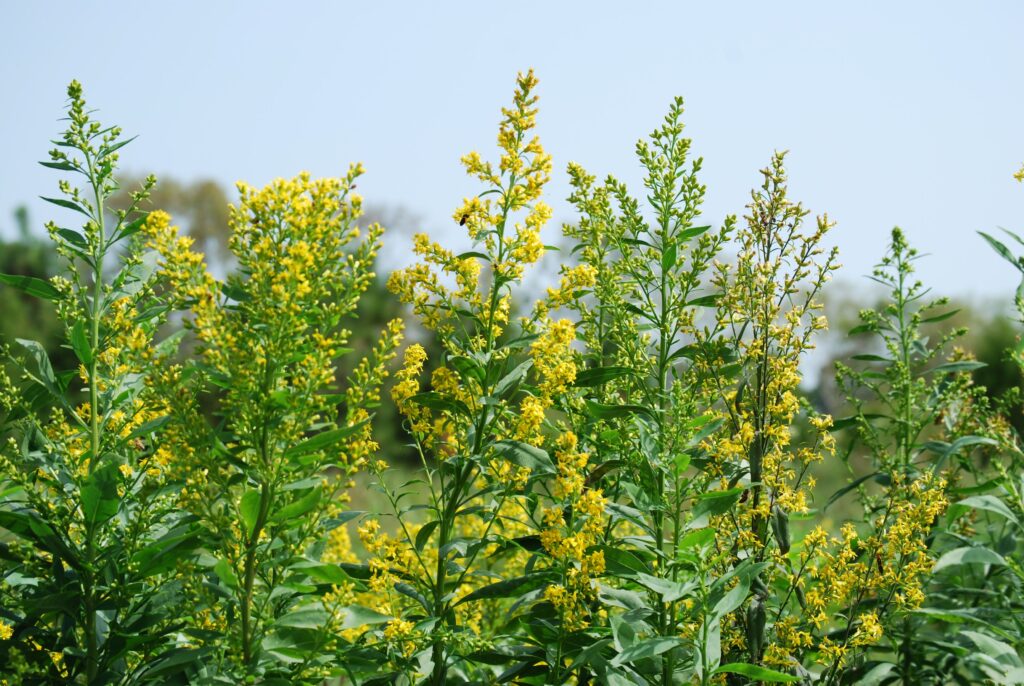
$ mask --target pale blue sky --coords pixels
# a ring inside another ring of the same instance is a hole
[[[570,220],[564,165],[574,159],[600,177],[611,171],[639,191],[640,174],[632,153],[634,141],[658,124],[674,94],[686,97],[688,130],[697,153],[705,156],[706,216],[715,222],[742,209],[773,149],[790,149],[791,194],[815,212],[827,211],[836,221],[845,277],[857,285],[883,251],[888,230],[897,223],[928,257],[920,274],[942,292],[1010,297],[1016,278],[973,233],[1002,226],[1024,230],[1024,188],[1011,179],[1024,158],[1024,3],[844,3],[579,3],[105,2],[4,2],[0,8],[0,94],[0,226],[10,231],[13,206],[54,190],[56,175],[36,165],[59,129],[65,84],[77,77],[102,118],[141,136],[121,156],[129,170],[260,183],[306,169],[317,175],[339,174],[350,160],[362,160],[369,171],[359,188],[369,202],[401,204],[424,217],[424,228],[436,234],[458,229],[447,218],[462,197],[478,190],[459,168],[458,157],[470,149],[492,152],[500,107],[510,99],[516,71],[534,66],[540,79],[539,132],[557,167],[549,198],[560,220]],[[32,217],[39,226],[51,211],[35,200]]]

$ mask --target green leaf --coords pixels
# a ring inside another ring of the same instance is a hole
[[[368,422],[364,421],[355,424],[319,433],[289,449],[284,453],[285,457],[292,458],[322,450],[350,436],[363,427]]]
[[[678,239],[681,241],[686,241],[692,238],[699,236],[708,231],[712,227],[709,225],[704,225],[706,226],[691,227],[681,231],[678,235]]]
[[[140,437],[147,436],[151,433],[155,432],[171,421],[171,415],[165,415],[148,421],[137,427],[128,437],[129,440]]]
[[[494,449],[497,454],[507,460],[520,466],[547,473],[553,473],[555,469],[554,465],[546,451],[526,443],[514,440],[502,440],[494,442]]]
[[[836,491],[829,499],[822,510],[826,510],[840,498],[849,492],[855,489],[865,482],[872,479],[887,486],[890,481],[890,477],[880,472],[875,472],[862,476]]]
[[[493,583],[476,590],[459,599],[456,605],[484,599],[505,598],[517,596],[540,587],[552,576],[550,572],[535,572]]]
[[[70,339],[73,350],[80,361],[85,365],[89,365],[92,358],[91,348],[84,321],[78,320],[72,329]]]
[[[642,659],[654,657],[682,645],[682,639],[675,637],[658,637],[640,640],[627,647],[610,663],[615,666],[631,663]]]
[[[1001,566],[1006,566],[1006,560],[999,554],[987,548],[979,547],[965,546],[950,551],[941,556],[932,569],[934,573],[946,568],[968,564],[991,564]]]
[[[117,239],[119,240],[135,234],[141,230],[145,223],[148,215],[148,213],[146,213],[135,219],[129,223],[123,226],[117,235]]]
[[[428,392],[419,393],[409,398],[414,402],[430,409],[467,416],[471,414],[467,406],[462,401],[445,398],[436,392],[430,391]]]
[[[59,291],[48,281],[31,276],[0,274],[0,282],[18,289],[30,295],[50,301],[54,301],[59,299],[61,295]]]
[[[638,574],[646,574],[650,572],[650,568],[645,561],[633,552],[617,547],[603,545],[596,548],[604,553],[606,570],[610,574],[614,576],[628,576]]]
[[[447,364],[457,371],[462,377],[474,379],[478,381],[483,381],[484,377],[484,371],[480,364],[475,360],[469,357],[461,356],[449,356],[447,359]]]
[[[233,569],[226,559],[219,559],[212,569],[223,584],[234,589],[238,587],[238,579]]]
[[[329,616],[327,612],[322,608],[316,607],[294,610],[274,621],[275,627],[285,627],[301,629],[320,629],[328,622]]]
[[[41,377],[41,380],[48,389],[56,395],[61,395],[57,386],[54,371],[45,348],[40,343],[36,341],[19,338],[15,340],[30,352],[37,363],[37,367]]]
[[[517,366],[497,383],[492,394],[494,397],[503,398],[512,393],[517,389],[519,384],[525,377],[533,362],[531,358],[517,365]]]
[[[490,258],[487,254],[477,251],[467,251],[459,254],[457,258],[461,260],[466,259],[470,257],[485,260],[483,261],[489,262]]]
[[[345,614],[341,629],[350,629],[370,625],[381,624],[391,621],[392,617],[377,612],[368,608],[357,605],[352,605],[343,609]]]
[[[70,163],[62,161],[39,161],[40,165],[48,168],[63,171],[77,171],[77,169]]]
[[[743,574],[739,576],[737,584],[730,590],[717,602],[712,610],[711,615],[715,621],[736,610],[746,599],[749,593],[751,579],[749,574]]]
[[[709,415],[704,415],[698,419],[707,421],[703,422],[703,427],[687,440],[686,447],[689,449],[697,448],[703,441],[721,428],[725,420],[721,418],[713,418]]]
[[[629,648],[636,640],[637,631],[624,615],[616,613],[611,616],[610,621],[614,645],[617,651],[621,652]]]
[[[589,400],[586,403],[587,411],[595,418],[604,420],[624,417],[635,414],[643,415],[655,420],[655,413],[650,409],[641,405],[629,404],[623,404],[619,405],[599,403],[595,401]]]
[[[600,367],[582,370],[578,373],[574,383],[575,387],[592,387],[601,385],[611,380],[631,375],[633,374],[633,370],[627,367],[619,367],[612,366],[608,367]]]
[[[715,538],[715,530],[711,527],[706,527],[689,532],[681,539],[679,545],[679,550],[685,550],[696,547],[702,548],[709,543]]]
[[[935,323],[943,321],[953,317],[961,311],[960,309],[955,309],[947,312],[922,319],[920,323],[923,324]]]
[[[781,553],[785,555],[789,552],[790,548],[789,515],[782,508],[777,505],[773,505],[771,509],[772,516],[771,520],[772,530]]]
[[[883,357],[875,354],[856,354],[851,356],[851,359],[859,361],[864,361],[881,362],[890,363],[894,361],[892,359]]]
[[[204,664],[210,652],[209,648],[194,649],[190,648],[173,648],[160,653],[160,657],[154,659],[147,663],[139,677],[138,683],[179,683],[183,681],[176,679],[169,681],[162,679],[158,681],[154,677],[164,677],[190,671],[196,665]]]
[[[663,272],[669,272],[675,265],[677,257],[677,248],[675,242],[670,242],[665,248],[661,257],[661,267]]]
[[[857,682],[857,686],[879,686],[885,681],[891,681],[888,677],[894,670],[896,666],[891,663],[885,662],[881,662],[876,664],[869,670],[859,677]]]
[[[639,584],[661,596],[663,602],[670,603],[685,597],[689,594],[691,590],[688,586],[681,583],[666,579],[645,574],[638,574],[635,578]]]
[[[399,593],[415,601],[428,613],[432,612],[432,607],[427,598],[414,587],[407,583],[402,582],[394,584],[394,589]]]
[[[422,526],[421,528],[417,533],[415,541],[415,549],[418,551],[422,551],[429,539],[432,533],[437,527],[439,523],[438,520],[431,520]]]
[[[950,443],[942,441],[929,441],[923,447],[932,451],[944,459],[952,455],[957,454],[965,448],[980,445],[998,446],[998,442],[993,439],[982,436],[971,435],[967,436],[962,436]]]
[[[715,307],[720,299],[720,294],[712,294],[710,295],[702,296],[687,302],[686,307]]]
[[[1010,510],[1008,506],[996,497],[991,495],[980,495],[966,498],[956,503],[950,507],[950,520],[955,519],[970,509],[982,510],[995,513],[1020,527],[1020,522],[1014,513]]]
[[[136,552],[131,559],[138,566],[139,574],[144,577],[160,574],[174,569],[180,560],[190,556],[199,543],[198,531],[188,526],[183,526],[172,530],[157,540]]]
[[[353,579],[343,571],[339,566],[332,564],[315,564],[308,566],[304,566],[300,569],[313,579],[317,581],[334,585],[340,585],[349,582]]]
[[[1004,244],[986,233],[978,231],[979,235],[1001,256],[1024,273],[1024,266],[1009,250]]]
[[[975,361],[965,360],[962,361],[947,363],[939,365],[929,370],[929,372],[948,373],[955,373],[972,371],[986,367],[986,363]]]
[[[82,207],[76,203],[65,199],[40,196],[41,199],[55,205],[78,212],[91,219],[91,215]]]
[[[734,488],[720,491],[712,491],[699,496],[699,500],[692,510],[692,521],[698,521],[705,515],[710,516],[719,515],[729,510],[738,500],[745,489],[741,487]]]
[[[260,505],[261,495],[259,490],[251,489],[245,492],[240,501],[239,512],[246,529],[247,534],[250,538],[253,534],[258,516]]]
[[[305,514],[315,508],[320,501],[322,493],[321,487],[318,487],[311,490],[305,495],[278,510],[271,518],[271,521],[278,523],[286,522]]]
[[[74,247],[85,251],[89,246],[87,241],[83,235],[76,231],[65,228],[59,228],[56,233]]]
[[[102,147],[99,151],[99,156],[104,157],[116,151],[135,140],[138,136],[132,136],[132,137],[116,142],[109,146]]]
[[[118,483],[116,475],[118,471],[117,466],[113,464],[108,464],[97,469],[87,477],[82,486],[80,494],[83,514],[86,520],[95,523],[105,522],[117,514],[120,504],[117,488]]]
[[[349,563],[339,563],[337,566],[345,572],[350,578],[358,580],[368,580],[372,577],[373,573],[367,564]]]
[[[1015,649],[1011,646],[1004,642],[994,638],[986,634],[968,630],[962,630],[961,634],[968,637],[983,653],[1001,664],[1017,667],[1022,666],[1022,662]]]
[[[744,663],[728,663],[719,667],[712,672],[712,674],[730,673],[745,676],[755,681],[778,683],[787,683],[800,681],[800,677],[783,673],[755,665]]]

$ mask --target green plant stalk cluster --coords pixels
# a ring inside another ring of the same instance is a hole
[[[80,228],[47,225],[64,270],[51,280],[0,274],[0,283],[53,306],[75,368],[57,368],[40,343],[19,340],[0,385],[0,684],[571,684],[1024,684],[1024,455],[1010,416],[1021,390],[993,400],[971,377],[981,365],[957,345],[961,328],[930,339],[923,333],[956,314],[913,276],[918,255],[898,228],[871,278],[889,293],[849,334],[859,350],[836,368],[846,414],[836,418],[814,410],[801,391],[800,364],[827,324],[819,301],[839,256],[825,246],[832,222],[790,199],[783,152],[772,156],[742,213],[713,228],[700,214],[705,192],[677,98],[659,128],[635,147],[644,187],[640,197],[612,175],[600,182],[578,164],[567,165],[576,215],[557,239],[544,239],[552,211],[543,198],[553,164],[536,134],[536,77],[520,74],[512,103],[502,111],[495,160],[472,151],[461,162],[482,191],[459,204],[451,217],[474,245],[461,254],[417,234],[414,263],[389,275],[388,288],[408,309],[409,326],[437,337],[437,355],[403,339],[403,321],[386,323],[376,344],[356,355],[346,326],[371,284],[383,229],[360,226],[359,164],[338,179],[280,178],[261,189],[239,184],[240,201],[228,210],[234,272],[221,282],[166,213],[138,211],[156,182],[148,178],[125,207],[115,177],[122,132],[94,121],[76,82],[69,87],[68,128],[45,165],[67,176],[51,203],[83,219]],[[374,415],[384,402],[400,415],[421,465],[412,473],[394,468],[374,440]],[[558,279],[537,302],[525,303],[524,276],[555,248],[563,252]],[[826,460],[844,464],[850,480],[836,493],[821,493],[815,475]],[[364,513],[347,506],[357,480],[380,493],[384,508]],[[981,236],[1024,275],[1024,261],[996,237]],[[1015,303],[1024,321],[1024,285]],[[1020,346],[1008,352],[1024,368]]]

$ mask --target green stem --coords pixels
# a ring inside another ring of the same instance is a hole
[[[96,242],[93,247],[94,279],[91,307],[85,308],[90,317],[90,344],[91,350],[88,368],[90,411],[89,431],[90,441],[90,452],[86,471],[90,477],[100,459],[101,441],[101,431],[98,381],[98,362],[100,343],[100,322],[103,310],[103,266],[106,238],[103,199],[100,184],[96,178],[91,157],[86,155],[89,177],[93,187],[95,204],[93,221],[97,224]],[[83,588],[85,612],[86,658],[86,681],[91,684],[99,672],[99,650],[96,632],[96,592],[94,575],[96,522],[90,517],[85,520],[86,555],[83,578]]]
[[[268,483],[264,482],[261,487],[259,509],[249,541],[244,560],[242,605],[241,609],[243,658],[244,664],[249,665],[254,657],[253,644],[254,627],[252,621],[253,590],[257,568],[257,552],[259,539],[267,520],[272,496],[272,492]]]

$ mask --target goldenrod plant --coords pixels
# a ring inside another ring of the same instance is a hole
[[[168,399],[150,384],[160,365],[177,351],[177,337],[160,339],[159,332],[170,311],[165,282],[140,234],[145,219],[127,220],[132,211],[110,212],[106,203],[115,191],[119,150],[129,142],[117,127],[103,127],[87,109],[79,83],[69,85],[68,127],[43,165],[68,175],[59,182],[60,195],[46,200],[84,223],[79,230],[50,223],[47,228],[65,267],[53,280],[3,275],[0,280],[52,305],[64,325],[64,340],[79,362],[76,369],[55,369],[40,343],[20,339],[23,379],[4,378],[0,401],[4,442],[0,452],[0,525],[4,532],[2,548],[0,673],[8,684],[102,684],[165,683],[183,669],[177,635],[184,626],[182,611],[190,602],[173,570],[197,548],[196,519],[177,505],[185,475],[172,464],[167,446]],[[132,195],[134,209],[154,185],[152,177]]]
[[[160,373],[158,387],[173,398],[169,425],[181,439],[170,460],[184,479],[178,506],[192,514],[203,530],[203,551],[193,564],[187,587],[197,603],[190,617],[192,635],[211,650],[198,677],[213,683],[259,678],[261,683],[317,683],[339,670],[330,657],[344,623],[352,621],[350,589],[345,574],[321,561],[328,530],[343,524],[347,488],[377,449],[371,434],[371,413],[380,400],[380,387],[401,337],[401,322],[391,322],[370,354],[356,364],[340,392],[336,392],[336,359],[343,354],[350,332],[339,327],[374,277],[372,267],[382,229],[373,224],[362,239],[356,224],[362,200],[351,190],[363,169],[355,164],[342,179],[313,179],[306,174],[256,189],[240,183],[240,203],[231,209],[229,246],[240,267],[224,284],[215,280],[163,212],[151,214],[142,231],[161,256],[160,266],[177,300],[189,308],[188,326],[198,340],[197,358],[184,365],[170,365]],[[202,412],[203,396],[214,406],[207,421]]]
[[[418,234],[413,249],[423,262],[393,273],[388,286],[409,305],[423,326],[436,332],[443,345],[442,357],[428,375],[424,374],[425,351],[417,345],[410,346],[392,396],[407,423],[423,465],[422,476],[395,489],[382,477],[378,482],[392,506],[395,534],[385,534],[378,519],[365,520],[358,533],[372,555],[368,561],[369,587],[383,592],[377,609],[396,617],[378,633],[373,664],[388,663],[395,678],[415,679],[419,673],[430,683],[498,676],[501,670],[487,665],[509,659],[500,636],[509,619],[507,603],[494,601],[542,585],[548,572],[530,570],[531,524],[543,517],[537,491],[556,469],[542,439],[545,413],[574,380],[576,369],[571,346],[575,337],[573,322],[535,316],[516,323],[511,320],[513,297],[526,269],[540,260],[545,250],[539,233],[552,212],[541,198],[552,164],[533,131],[537,114],[533,72],[520,75],[512,107],[504,110],[498,137],[500,159],[494,164],[475,152],[462,157],[463,166],[486,188],[479,196],[465,200],[452,216],[474,242],[474,249],[458,255]],[[420,380],[429,378],[429,391]]]
[[[826,411],[805,394],[801,369],[828,324],[821,311],[825,285],[839,267],[828,215],[814,216],[791,196],[783,152],[772,155],[741,214],[715,225],[703,217],[702,162],[684,132],[682,99],[674,99],[662,124],[635,147],[643,189],[568,164],[573,216],[557,236],[544,195],[554,164],[537,137],[537,78],[523,72],[499,123],[496,158],[469,152],[461,161],[481,192],[457,205],[451,222],[472,244],[462,253],[421,233],[412,240],[416,262],[390,274],[387,288],[407,311],[411,336],[397,319],[370,337],[346,330],[372,281],[383,229],[360,224],[359,164],[338,179],[281,178],[260,189],[243,184],[229,213],[234,271],[219,280],[166,212],[137,212],[155,182],[148,179],[123,211],[110,210],[121,131],[95,123],[73,82],[67,131],[46,165],[85,182],[61,181],[56,205],[85,218],[81,229],[48,226],[65,270],[51,280],[0,274],[0,283],[52,304],[77,368],[59,369],[41,345],[26,340],[0,344],[21,375],[0,371],[0,684],[527,685],[1024,684],[1024,454],[1010,414],[1019,410],[1020,388],[993,399],[973,375],[982,365],[965,349],[951,309],[913,275],[919,255],[897,228],[870,278],[887,292],[849,334],[857,353],[837,366],[841,404]],[[374,441],[374,416],[383,403],[400,416],[419,464],[410,468]],[[560,270],[538,301],[523,279],[557,248]],[[1010,232],[1008,242],[982,234],[995,251],[1024,273]],[[356,483],[371,490],[349,508]],[[846,483],[817,483],[843,469]],[[435,337],[440,349],[428,354],[423,335]],[[1024,366],[1020,344],[1008,354]],[[1015,299],[1024,320],[1024,288]]]

